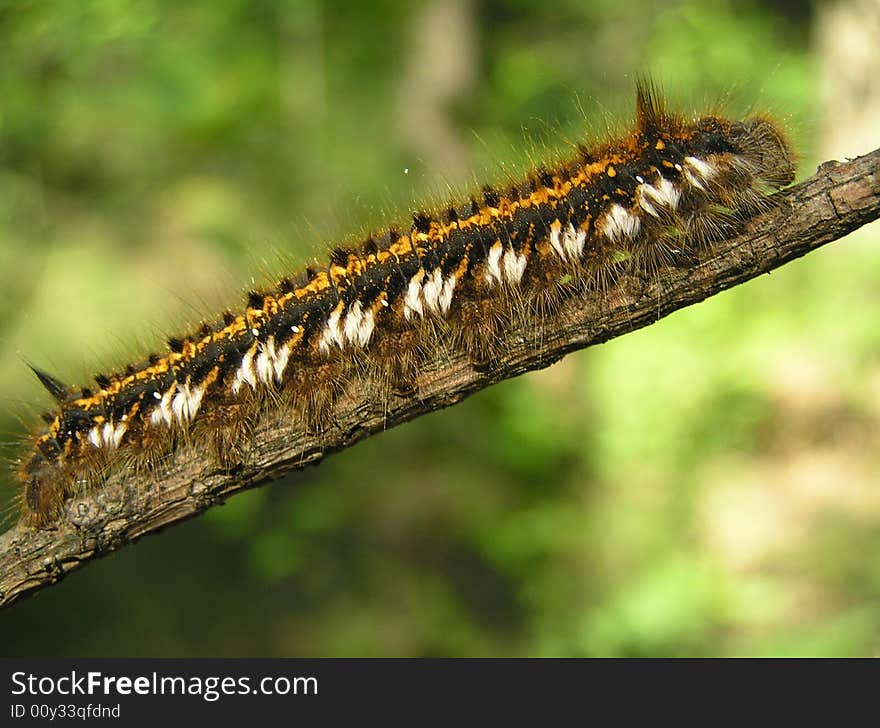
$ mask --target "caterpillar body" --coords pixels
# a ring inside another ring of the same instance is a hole
[[[254,422],[268,408],[285,407],[309,429],[321,429],[339,395],[356,381],[384,391],[412,392],[419,371],[440,343],[462,349],[476,367],[491,360],[503,344],[506,325],[519,314],[551,318],[558,303],[587,289],[602,289],[622,273],[655,274],[666,266],[692,265],[696,255],[765,204],[766,194],[793,181],[795,170],[792,150],[778,124],[760,115],[736,122],[713,114],[691,119],[669,112],[654,87],[639,83],[634,131],[617,139],[578,148],[571,159],[534,172],[507,187],[486,187],[465,202],[414,214],[411,221],[367,238],[358,248],[334,248],[326,265],[280,281],[274,290],[250,292],[243,312],[226,312],[188,335],[169,339],[167,353],[151,355],[117,373],[96,376],[93,385],[75,391],[38,369],[34,371],[58,403],[15,470],[22,487],[23,518],[40,527],[59,517],[65,499],[100,485],[114,468],[141,470],[184,440],[210,452],[220,466],[231,470],[239,463]]]

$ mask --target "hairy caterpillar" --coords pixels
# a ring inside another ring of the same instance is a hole
[[[793,152],[778,125],[763,116],[734,121],[710,115],[691,120],[667,111],[655,88],[640,83],[637,93],[637,123],[631,134],[578,150],[567,162],[540,169],[506,188],[484,187],[478,197],[431,211],[419,211],[404,225],[367,238],[358,249],[334,248],[326,265],[280,281],[273,291],[250,291],[243,313],[227,312],[188,335],[168,339],[168,353],[152,355],[118,373],[96,376],[93,386],[74,391],[39,369],[34,372],[59,404],[17,468],[25,519],[43,526],[59,516],[64,499],[100,485],[112,469],[142,470],[185,440],[211,452],[219,465],[231,470],[241,461],[254,422],[269,408],[283,409],[313,431],[324,426],[344,388],[358,386],[382,392],[412,392],[417,373],[440,345],[463,349],[474,366],[485,366],[504,345],[504,333],[514,316],[551,317],[560,301],[589,289],[602,289],[622,273],[654,274],[664,267],[686,265],[713,240],[727,235],[763,204],[766,192],[790,183],[794,176]]]

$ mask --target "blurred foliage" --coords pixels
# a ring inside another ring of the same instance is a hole
[[[2,652],[11,655],[563,655],[868,654],[880,647],[880,490],[880,336],[875,232],[841,243],[662,322],[369,440],[313,469],[232,499],[203,517],[124,549],[0,615]],[[803,156],[802,177],[814,167],[818,114],[811,6],[796,2],[555,2],[440,0],[427,2],[87,0],[72,3],[0,2],[0,368],[7,441],[22,439],[46,400],[22,362],[22,355],[73,382],[118,364],[228,300],[254,276],[264,279],[321,252],[334,240],[405,214],[413,199],[436,201],[483,178],[503,178],[583,137],[585,128],[599,135],[632,116],[633,77],[650,71],[682,109],[723,103],[732,115],[758,108],[783,118]],[[442,75],[446,57],[467,59],[465,75],[430,116],[451,133],[448,145],[421,142],[411,116],[437,89],[419,75],[421,66]],[[451,145],[460,149],[465,165],[438,163]],[[423,18],[450,19],[459,35]]]

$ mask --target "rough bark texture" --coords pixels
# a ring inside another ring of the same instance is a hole
[[[489,369],[477,371],[462,357],[448,359],[421,373],[417,396],[397,398],[383,405],[350,397],[337,404],[333,428],[318,435],[304,434],[296,424],[267,418],[256,428],[252,453],[236,473],[220,472],[203,454],[184,447],[162,464],[161,471],[142,479],[117,474],[99,491],[68,503],[64,517],[50,529],[37,530],[19,524],[0,538],[0,606],[6,606],[28,594],[52,584],[89,561],[165,527],[194,516],[234,494],[295,469],[320,462],[327,455],[346,448],[375,433],[452,404],[496,382],[551,365],[567,353],[599,343],[650,324],[675,311],[765,273],[841,237],[880,216],[880,149],[848,163],[825,162],[813,177],[772,197],[773,207],[750,221],[743,235],[715,244],[712,254],[693,268],[666,271],[657,279],[624,278],[602,295],[568,301],[536,346],[533,327],[510,333],[506,352]]]

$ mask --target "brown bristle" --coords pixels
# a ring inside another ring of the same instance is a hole
[[[422,374],[456,354],[475,368],[490,369],[511,343],[511,331],[533,330],[537,341],[565,301],[605,293],[623,277],[659,277],[664,270],[697,266],[715,239],[734,233],[750,215],[768,206],[767,193],[794,179],[794,154],[777,123],[762,116],[734,122],[711,114],[691,121],[668,111],[656,86],[641,81],[636,92],[636,126],[621,137],[578,148],[571,159],[541,165],[518,180],[483,186],[476,195],[416,213],[353,248],[343,245],[330,248],[328,261],[281,278],[273,291],[248,291],[244,309],[205,319],[193,336],[167,338],[169,352],[123,367],[121,375],[95,375],[97,388],[72,389],[39,369],[34,372],[58,403],[33,441],[33,449],[18,471],[27,521],[42,526],[59,516],[66,499],[101,487],[109,473],[150,471],[182,444],[208,453],[218,468],[229,473],[247,459],[256,426],[266,424],[266,413],[297,422],[303,431],[322,433],[334,428],[337,406],[343,400],[386,406],[400,393],[417,396]]]

